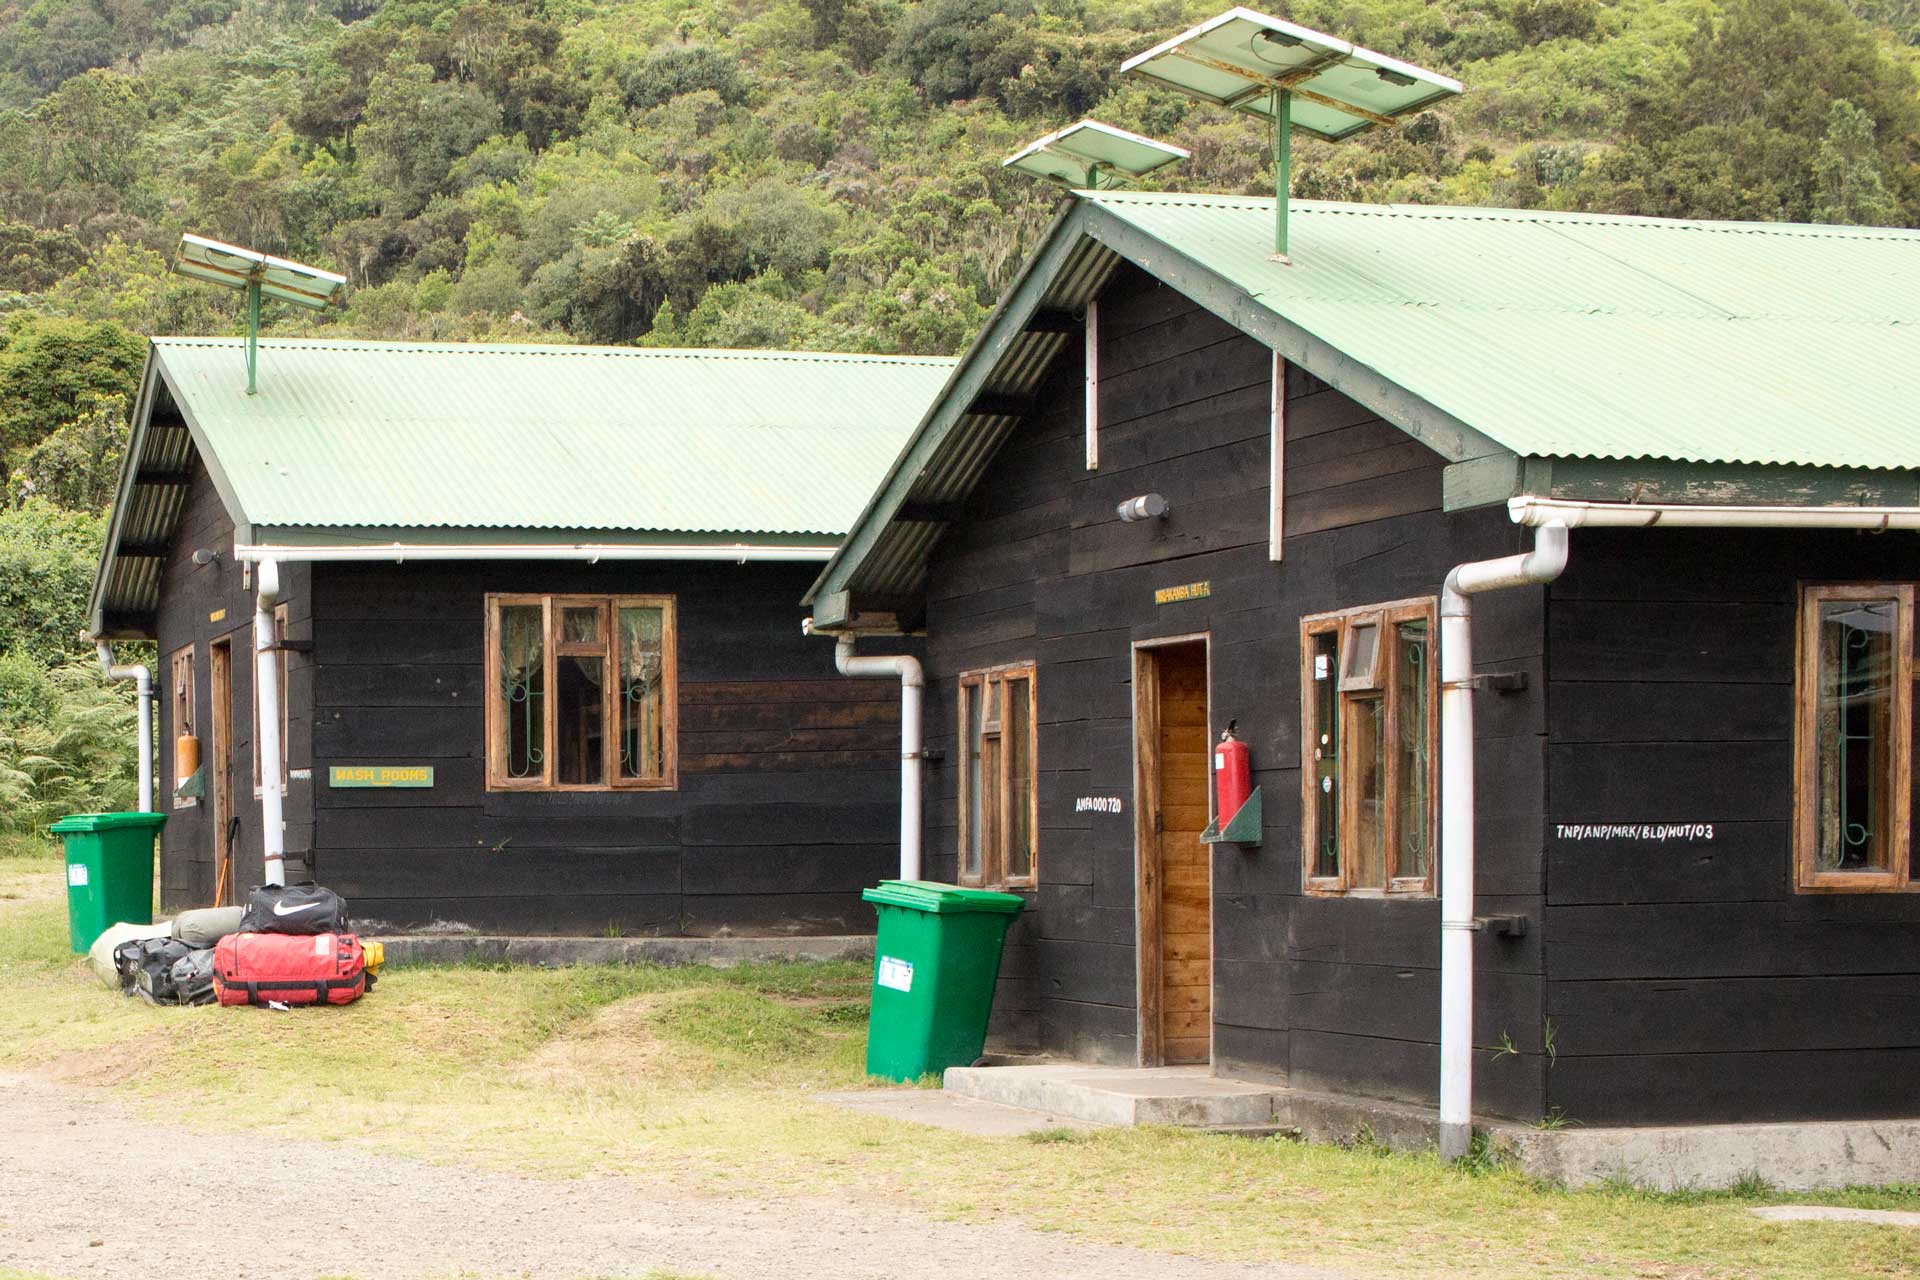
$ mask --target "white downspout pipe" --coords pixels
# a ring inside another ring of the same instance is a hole
[[[851,677],[897,677],[901,684],[900,878],[914,881],[922,877],[922,782],[924,673],[920,661],[909,655],[855,656],[855,637],[843,633],[836,638],[835,663],[840,674]],[[803,631],[812,634],[812,619],[803,622]]]
[[[1473,664],[1471,645],[1471,596],[1481,592],[1550,582],[1564,570],[1568,555],[1567,528],[1557,523],[1536,527],[1533,551],[1500,558],[1457,565],[1447,576],[1440,601],[1441,732],[1441,1063],[1439,1149],[1443,1160],[1467,1156],[1471,1141],[1474,891],[1474,813]]]
[[[153,700],[151,673],[146,665],[117,665],[113,662],[111,643],[104,639],[96,639],[96,653],[103,672],[109,680],[133,679],[136,685],[138,750],[138,809],[142,812],[154,812],[153,781],[154,744],[152,706]]]
[[[279,781],[280,742],[278,669],[273,611],[280,594],[279,563],[271,558],[257,563],[257,594],[254,621],[256,749],[261,780],[261,804],[264,874],[263,884],[276,886],[285,884],[283,795]]]

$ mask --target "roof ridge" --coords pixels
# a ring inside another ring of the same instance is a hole
[[[1436,221],[1452,219],[1510,222],[1601,224],[1643,228],[1649,230],[1694,230],[1718,234],[1748,234],[1804,238],[1920,242],[1920,228],[1739,220],[1690,219],[1571,210],[1523,209],[1495,206],[1376,203],[1295,199],[1289,202],[1290,213],[1341,216],[1399,217]],[[1271,210],[1274,197],[1213,193],[1114,191],[1080,192],[1074,194],[1097,204],[1180,205]]]
[[[741,348],[650,348],[584,344],[413,342],[344,338],[260,338],[262,348],[456,355],[511,355],[565,357],[637,357],[657,359],[722,359],[770,362],[823,363],[840,361],[871,364],[952,365],[958,357],[931,355]],[[216,335],[156,335],[149,340],[156,345],[243,347],[244,336]]]

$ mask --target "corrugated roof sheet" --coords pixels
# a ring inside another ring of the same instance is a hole
[[[1271,198],[1082,191],[1079,197],[1146,233],[1345,354],[1519,455],[1878,468],[1920,467],[1913,406],[1920,387],[1920,231],[1789,224],[1706,222],[1471,208],[1292,202],[1288,264],[1271,258]]]
[[[237,339],[156,338],[155,358],[184,413],[216,458],[248,523],[258,526],[385,526],[840,535],[850,524],[954,367],[952,359],[758,351],[646,350],[631,348],[379,343],[310,340],[260,342],[258,396],[245,396],[243,343]]]

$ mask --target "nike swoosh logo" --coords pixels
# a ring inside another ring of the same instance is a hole
[[[313,902],[291,907],[282,902],[276,902],[273,906],[273,911],[276,916],[285,916],[318,908],[324,904],[320,902]]]

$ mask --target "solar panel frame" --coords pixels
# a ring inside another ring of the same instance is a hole
[[[190,233],[183,234],[173,267],[181,275],[241,291],[257,281],[262,295],[313,309],[321,309],[341,302],[347,282],[346,276]]]
[[[1090,119],[1084,119],[1036,140],[1001,162],[1006,167],[1069,186],[1108,189],[1122,185],[1123,179],[1135,179],[1192,156],[1188,150]]]
[[[1271,121],[1273,91],[1284,89],[1292,93],[1291,117],[1294,128],[1331,142],[1346,139],[1465,92],[1459,81],[1312,29],[1238,6],[1124,61],[1121,73],[1138,75],[1196,99]]]

